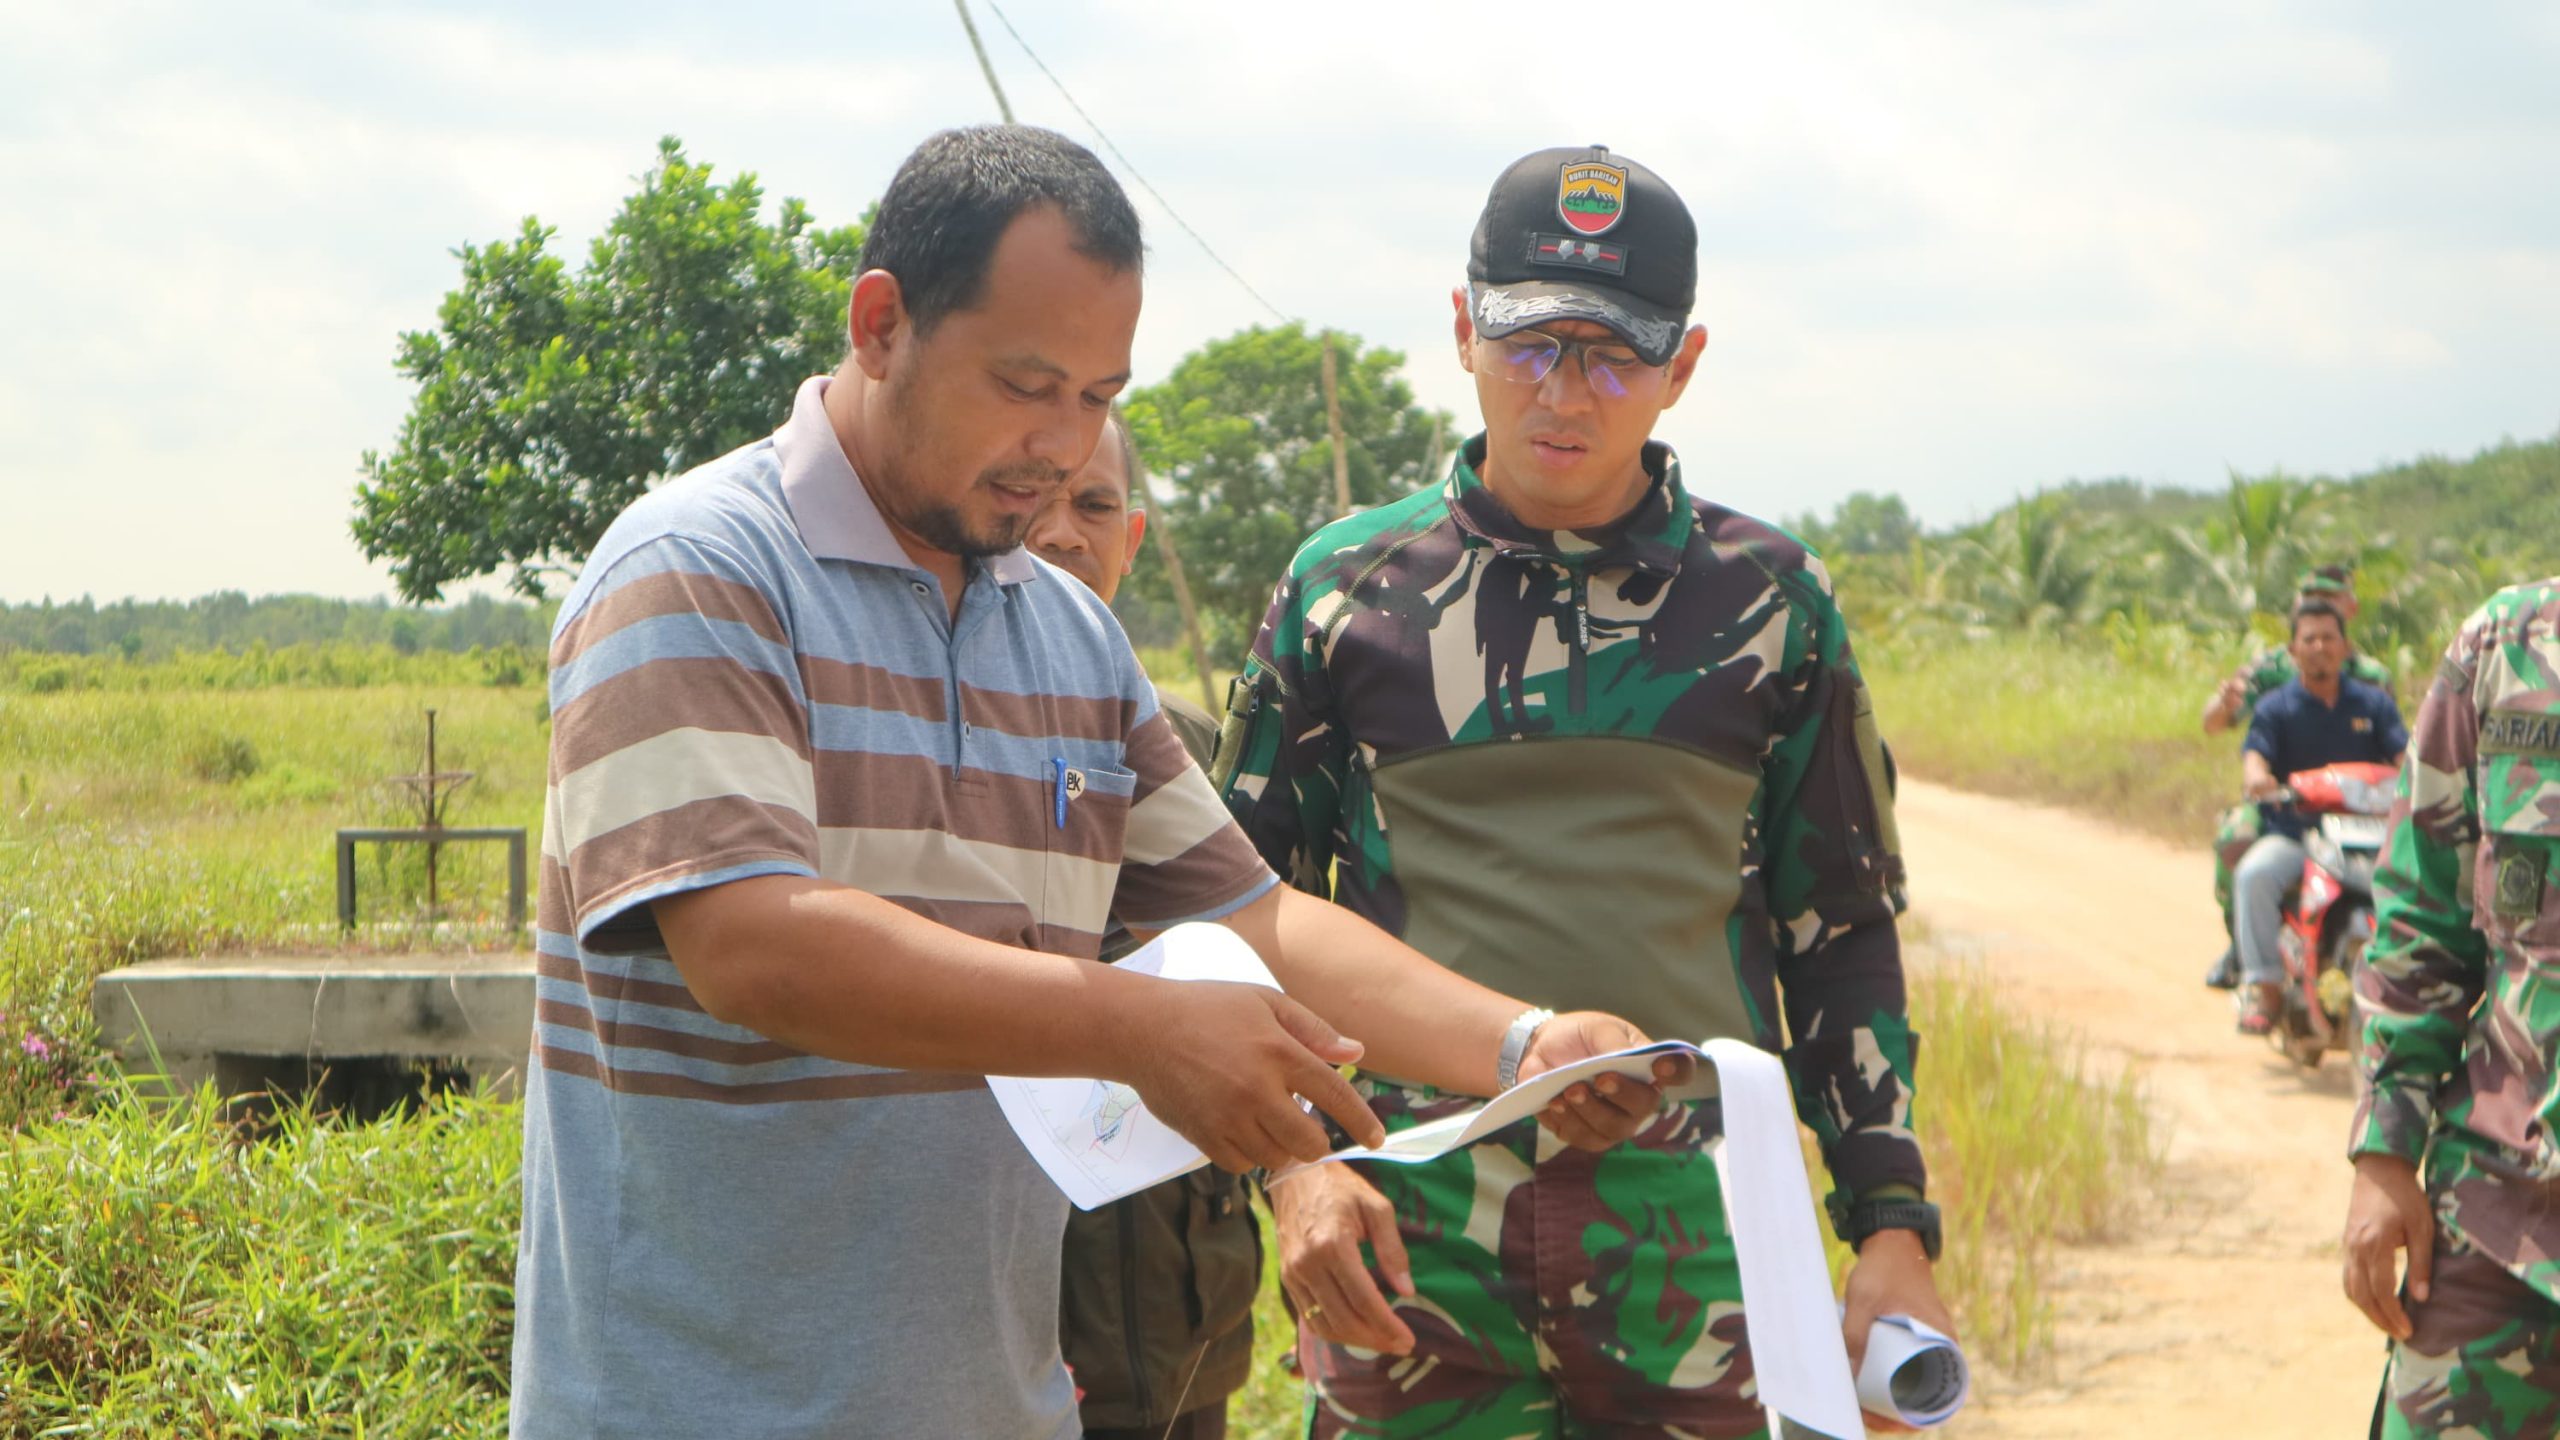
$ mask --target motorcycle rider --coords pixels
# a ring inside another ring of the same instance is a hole
[[[2300,879],[2304,857],[2305,817],[2278,799],[2286,775],[2335,763],[2357,761],[2397,764],[2408,736],[2390,691],[2344,674],[2348,652],[2342,611],[2323,600],[2297,603],[2290,618],[2289,652],[2299,674],[2259,700],[2243,748],[2243,790],[2256,803],[2264,833],[2250,845],[2235,871],[2235,937],[2244,980],[2238,1027],[2243,1034],[2265,1035],[2281,1015],[2283,969],[2277,946],[2285,892]]]
[[[2215,899],[2225,923],[2226,947],[2207,972],[2207,985],[2229,990],[2238,984],[2239,971],[2232,917],[2234,867],[2261,832],[2256,806],[2244,803],[2227,808],[2218,819],[2213,851]],[[2259,699],[2298,674],[2287,645],[2275,645],[2251,658],[2220,682],[2201,710],[2201,728],[2206,735],[2219,734],[2251,716]],[[2298,579],[2296,601],[2321,600],[2337,608],[2351,627],[2360,611],[2351,567],[2331,563],[2306,572]],[[2394,680],[2387,666],[2352,647],[2344,669],[2349,677],[2390,690]]]

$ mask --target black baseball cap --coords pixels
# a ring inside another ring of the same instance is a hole
[[[1644,166],[1598,145],[1541,150],[1517,160],[1496,180],[1474,232],[1468,269],[1471,318],[1478,332],[1493,338],[1559,318],[1596,321],[1621,335],[1649,364],[1665,364],[1676,352],[1695,299],[1697,250],[1696,229],[1687,208],[1667,183]]]

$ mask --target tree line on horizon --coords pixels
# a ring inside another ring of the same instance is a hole
[[[122,600],[100,602],[91,597],[0,605],[0,655],[13,651],[78,656],[116,656],[146,664],[184,654],[233,653],[298,646],[385,647],[401,655],[526,649],[538,655],[547,647],[552,605],[478,595],[444,606],[414,606],[383,599],[350,599],[301,594],[251,596],[240,590],[225,590],[188,600]]]
[[[2281,639],[2300,575],[2319,564],[2351,566],[2361,607],[2352,638],[2403,676],[2423,677],[2463,617],[2498,587],[2560,572],[2560,437],[2531,441],[2504,440],[2462,460],[2429,456],[2344,478],[2232,475],[2222,492],[2152,486],[2125,479],[2065,483],[2022,497],[1980,522],[1931,532],[1916,524],[1898,495],[1861,493],[1844,498],[1828,517],[1796,516],[1790,526],[1825,554],[1857,630],[1884,643],[1939,644],[1996,633],[2105,640],[2150,652],[2237,647]]]

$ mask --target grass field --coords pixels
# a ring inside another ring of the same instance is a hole
[[[2239,789],[2238,735],[2203,737],[2197,722],[2203,701],[2236,659],[2183,646],[2064,642],[2036,637],[2006,636],[1923,646],[1869,645],[1861,650],[1862,667],[1876,696],[1878,717],[1902,771],[1944,784],[2075,808],[2172,841],[2206,847],[2217,811],[2235,802]]]
[[[495,1435],[502,1430],[519,1120],[510,1104],[440,1099],[419,1114],[357,1126],[293,1116],[270,1138],[243,1145],[205,1103],[150,1103],[97,1058],[86,1008],[90,979],[117,962],[158,954],[336,946],[328,835],[338,825],[399,819],[406,801],[383,777],[416,770],[425,706],[438,708],[445,765],[478,771],[452,817],[467,824],[539,825],[545,716],[539,685],[486,664],[361,655],[366,686],[330,685],[309,665],[257,684],[151,672],[36,684],[0,665],[0,1435]],[[2068,1043],[2002,1017],[1986,988],[1960,977],[1917,987],[1914,1020],[1929,1037],[1921,1116],[1953,1253],[1942,1279],[1979,1354],[2029,1358],[2045,1323],[2036,1298],[2042,1258],[2055,1239],[2102,1231],[2152,1162],[2138,1096],[2084,1076]],[[360,944],[394,948],[428,939],[415,853],[367,857],[368,920]],[[510,943],[494,922],[503,891],[494,855],[448,852],[444,943]],[[1295,1380],[1279,1368],[1276,1300],[1265,1294],[1264,1362],[1238,1408],[1239,1436],[1287,1434],[1297,1409]]]

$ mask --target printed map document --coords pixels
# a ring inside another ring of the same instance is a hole
[[[1092,1079],[988,1077],[988,1083],[1008,1123],[1042,1169],[1078,1208],[1088,1210],[1204,1166],[1208,1160],[1197,1148],[1147,1111],[1134,1090],[1123,1084]],[[1173,927],[1117,963],[1121,969],[1178,980],[1219,980],[1281,988],[1250,945],[1232,931],[1216,924],[1192,923]]]

